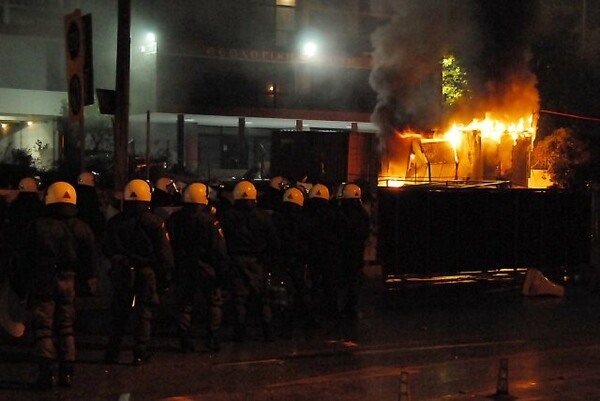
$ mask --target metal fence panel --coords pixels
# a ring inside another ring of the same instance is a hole
[[[533,267],[546,271],[588,263],[590,256],[591,196],[587,193],[510,189],[486,189],[378,188],[378,236],[377,257],[381,262],[387,275],[418,275],[427,276],[475,270]]]

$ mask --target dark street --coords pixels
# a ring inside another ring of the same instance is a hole
[[[495,293],[484,293],[472,288],[440,290],[435,294],[406,297],[396,294],[387,296],[379,279],[369,279],[363,287],[361,315],[357,321],[335,320],[309,332],[297,328],[292,338],[277,338],[273,343],[264,343],[256,336],[241,344],[226,340],[219,354],[202,353],[180,354],[167,303],[160,311],[152,349],[153,359],[147,366],[130,367],[131,347],[122,352],[120,365],[102,365],[102,348],[107,338],[102,334],[107,315],[101,299],[85,299],[80,302],[79,327],[79,362],[73,388],[42,393],[28,389],[35,376],[35,366],[28,354],[29,337],[12,341],[3,334],[0,367],[2,374],[0,398],[8,400],[24,399],[89,400],[347,400],[480,400],[492,398],[497,394],[501,359],[507,359],[509,395],[496,399],[539,400],[585,400],[600,399],[599,373],[600,358],[598,310],[600,300],[585,289],[568,288],[566,298],[522,297],[518,287]],[[400,379],[405,371],[410,395],[400,394]],[[202,333],[197,332],[195,338],[200,349]],[[231,336],[227,325],[224,337]]]

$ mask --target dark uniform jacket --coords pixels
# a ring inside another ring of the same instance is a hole
[[[368,214],[360,202],[352,199],[353,200],[343,200],[340,205],[341,221],[341,231],[342,233],[340,246],[341,250],[341,255],[344,259],[349,260],[357,264],[360,263],[362,266],[363,255],[368,237],[370,233],[370,220]]]
[[[3,215],[1,231],[2,231],[2,240],[0,244],[1,256],[1,269],[0,278],[4,279],[9,276],[14,290],[22,296],[27,292],[26,283],[22,282],[23,276],[19,276],[14,270],[16,263],[16,259],[19,255],[21,251],[20,246],[23,239],[26,228],[35,220],[46,213],[44,204],[37,193],[27,192],[20,192],[15,200],[8,205]]]
[[[304,218],[303,210],[300,206],[290,203],[284,202],[278,211],[274,213],[273,220],[279,237],[280,243],[279,261],[282,266],[295,267],[306,264],[309,252],[309,234],[307,222]]]
[[[258,198],[258,207],[266,210],[272,213],[280,209],[282,203],[283,191],[276,189],[272,187],[268,187]]]
[[[152,192],[150,208],[153,210],[158,207],[174,206],[174,204],[171,197],[168,193],[160,189],[156,189]]]
[[[308,255],[309,263],[314,266],[332,266],[339,257],[338,251],[342,237],[342,218],[338,209],[332,205],[329,201],[324,199],[315,198],[308,200],[304,210],[304,217],[309,235],[309,253]]]
[[[230,255],[255,255],[264,260],[278,253],[280,245],[277,233],[271,217],[267,212],[253,205],[239,202],[232,207],[225,211],[221,223],[227,243],[227,250]]]
[[[29,192],[20,192],[15,200],[9,204],[6,214],[5,228],[6,232],[6,239],[10,247],[14,248],[18,246],[19,239],[28,225],[32,222],[46,213],[44,204],[37,193]]]
[[[87,223],[90,227],[99,241],[102,238],[105,224],[105,219],[103,215],[99,198],[96,190],[94,187],[83,185],[76,185],[77,199],[78,217]]]
[[[30,275],[31,288],[33,297],[49,297],[54,289],[56,275],[60,272],[72,272],[76,273],[80,282],[85,282],[96,275],[98,270],[98,252],[95,238],[92,231],[86,223],[76,217],[77,210],[75,205],[58,203],[46,206],[47,214],[38,218],[27,227],[20,247],[22,256],[18,268],[28,270],[21,272]]]
[[[162,219],[150,211],[147,204],[133,201],[125,203],[124,211],[111,218],[107,223],[104,244],[104,251],[107,257],[114,263],[115,259],[125,259],[128,265],[141,267],[151,266],[157,276],[159,286],[168,285],[174,266],[173,254],[167,233]]]
[[[227,271],[227,251],[224,236],[219,222],[215,216],[210,212],[210,208],[199,205],[185,205],[182,209],[172,214],[167,221],[167,226],[175,258],[178,274],[182,273],[181,269],[199,265],[208,275],[221,281]]]

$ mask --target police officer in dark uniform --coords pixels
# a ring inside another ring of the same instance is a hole
[[[20,180],[18,187],[18,194],[15,200],[10,203],[7,215],[9,226],[12,232],[11,235],[18,236],[20,231],[32,221],[44,214],[44,203],[40,197],[39,192],[39,183],[37,179],[33,177],[26,177]]]
[[[232,207],[225,211],[222,220],[222,225],[225,235],[231,266],[233,301],[236,315],[235,330],[235,340],[240,342],[245,339],[247,319],[248,302],[251,295],[256,297],[261,309],[261,319],[264,337],[266,341],[271,341],[273,337],[271,325],[272,317],[271,307],[266,291],[266,275],[279,248],[279,240],[270,215],[265,211],[256,207],[257,193],[255,186],[250,181],[241,181],[234,186],[233,195],[234,203]]]
[[[99,241],[102,240],[105,223],[105,219],[101,209],[101,205],[95,185],[96,185],[96,176],[93,172],[85,171],[80,173],[77,179],[77,185],[75,186],[78,200],[77,205],[79,218],[86,222],[90,227]]]
[[[171,195],[170,195],[173,190],[174,186],[174,180],[170,178],[166,177],[160,177],[156,182],[153,191],[151,195],[151,202],[150,206],[152,210],[158,207],[165,207],[174,206],[173,201]]]
[[[3,225],[4,239],[3,245],[6,251],[5,260],[7,266],[6,271],[10,279],[10,283],[14,291],[18,293],[20,297],[24,298],[26,290],[27,284],[23,275],[18,271],[14,269],[13,262],[21,250],[19,248],[19,242],[25,230],[29,225],[33,221],[45,214],[45,206],[39,194],[39,181],[33,177],[24,177],[19,181],[18,188],[18,196],[8,206],[5,215],[5,220]]]
[[[177,300],[179,309],[178,330],[181,341],[181,350],[185,353],[194,351],[194,346],[189,338],[196,295],[200,290],[209,309],[209,317],[207,327],[206,349],[210,351],[220,351],[220,344],[219,331],[222,321],[222,310],[223,300],[221,286],[226,275],[227,267],[227,251],[224,236],[219,223],[208,204],[208,187],[203,183],[193,183],[185,187],[183,194],[183,208],[173,213],[166,222],[176,262],[176,273],[175,277]]]
[[[112,315],[113,319],[110,329],[110,336],[105,355],[105,363],[117,363],[121,344],[130,314],[134,314],[134,340],[133,365],[139,365],[148,361],[149,357],[147,346],[151,336],[151,325],[154,307],[159,303],[159,291],[169,286],[174,265],[173,254],[164,222],[161,218],[150,211],[150,204],[152,188],[145,180],[135,179],[127,183],[124,189],[124,210],[109,220],[107,224],[104,243],[104,252],[111,262],[109,274],[113,287]]]
[[[84,277],[93,288],[96,272],[98,251],[93,233],[87,224],[77,218],[76,197],[75,189],[67,182],[56,182],[48,187],[45,199],[47,214],[37,219],[28,226],[21,249],[23,258],[18,268],[29,271],[31,285],[29,298],[33,317],[33,327],[35,338],[34,355],[39,358],[40,369],[37,383],[38,388],[47,390],[54,386],[56,378],[56,360],[59,364],[59,385],[69,387],[73,378],[76,353],[74,326],[75,314],[74,302],[76,294],[75,285],[76,275]]]
[[[303,192],[297,188],[288,188],[282,196],[282,204],[278,211],[274,213],[273,219],[280,241],[281,246],[278,261],[278,268],[282,270],[288,278],[287,283],[290,299],[290,308],[285,315],[284,322],[284,334],[287,338],[292,335],[296,320],[308,328],[314,322],[314,318],[309,307],[311,303],[310,292],[311,279],[308,270],[307,262],[309,239],[308,228],[303,216],[304,196]]]
[[[275,176],[270,179],[269,185],[265,190],[258,198],[257,202],[258,206],[266,210],[270,213],[273,213],[279,209],[282,203],[282,197],[285,190],[289,188],[289,183],[287,179],[281,176]]]
[[[337,289],[338,283],[337,277],[340,271],[340,263],[339,259],[340,239],[342,235],[340,228],[341,221],[340,214],[331,202],[328,187],[322,184],[316,184],[310,189],[304,211],[304,215],[309,233],[309,240],[308,265],[312,280],[311,295],[313,311],[319,319],[336,317],[338,313],[338,293]]]
[[[339,253],[340,257],[340,276],[341,316],[349,318],[358,318],[358,312],[359,290],[362,278],[362,271],[364,264],[364,253],[368,236],[370,232],[370,218],[362,204],[360,187],[352,183],[347,183],[341,189],[339,208],[341,215],[341,240]]]

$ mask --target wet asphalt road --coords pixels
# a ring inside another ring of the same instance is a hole
[[[507,359],[509,396],[499,399],[540,400],[600,400],[600,297],[588,289],[570,287],[565,298],[523,298],[517,287],[493,294],[484,294],[471,288],[447,292],[440,290],[434,295],[406,297],[386,294],[380,280],[370,279],[364,287],[360,318],[355,321],[342,319],[326,322],[321,328],[308,331],[298,328],[291,339],[279,338],[271,343],[261,342],[258,330],[251,331],[249,340],[241,345],[227,340],[231,327],[225,326],[223,350],[217,354],[199,352],[185,355],[178,353],[178,342],[170,319],[168,302],[159,315],[153,346],[153,359],[147,366],[133,367],[128,364],[131,357],[130,341],[122,354],[121,365],[109,366],[101,364],[107,318],[105,299],[81,300],[78,329],[79,360],[74,388],[41,393],[28,388],[35,375],[35,367],[28,354],[31,337],[15,340],[2,336],[0,340],[0,400],[7,400],[262,400],[351,400],[404,401],[409,398],[399,396],[401,374],[405,371],[411,400],[475,400],[492,399],[497,391],[500,359]],[[198,349],[202,344],[199,329],[196,337]]]

